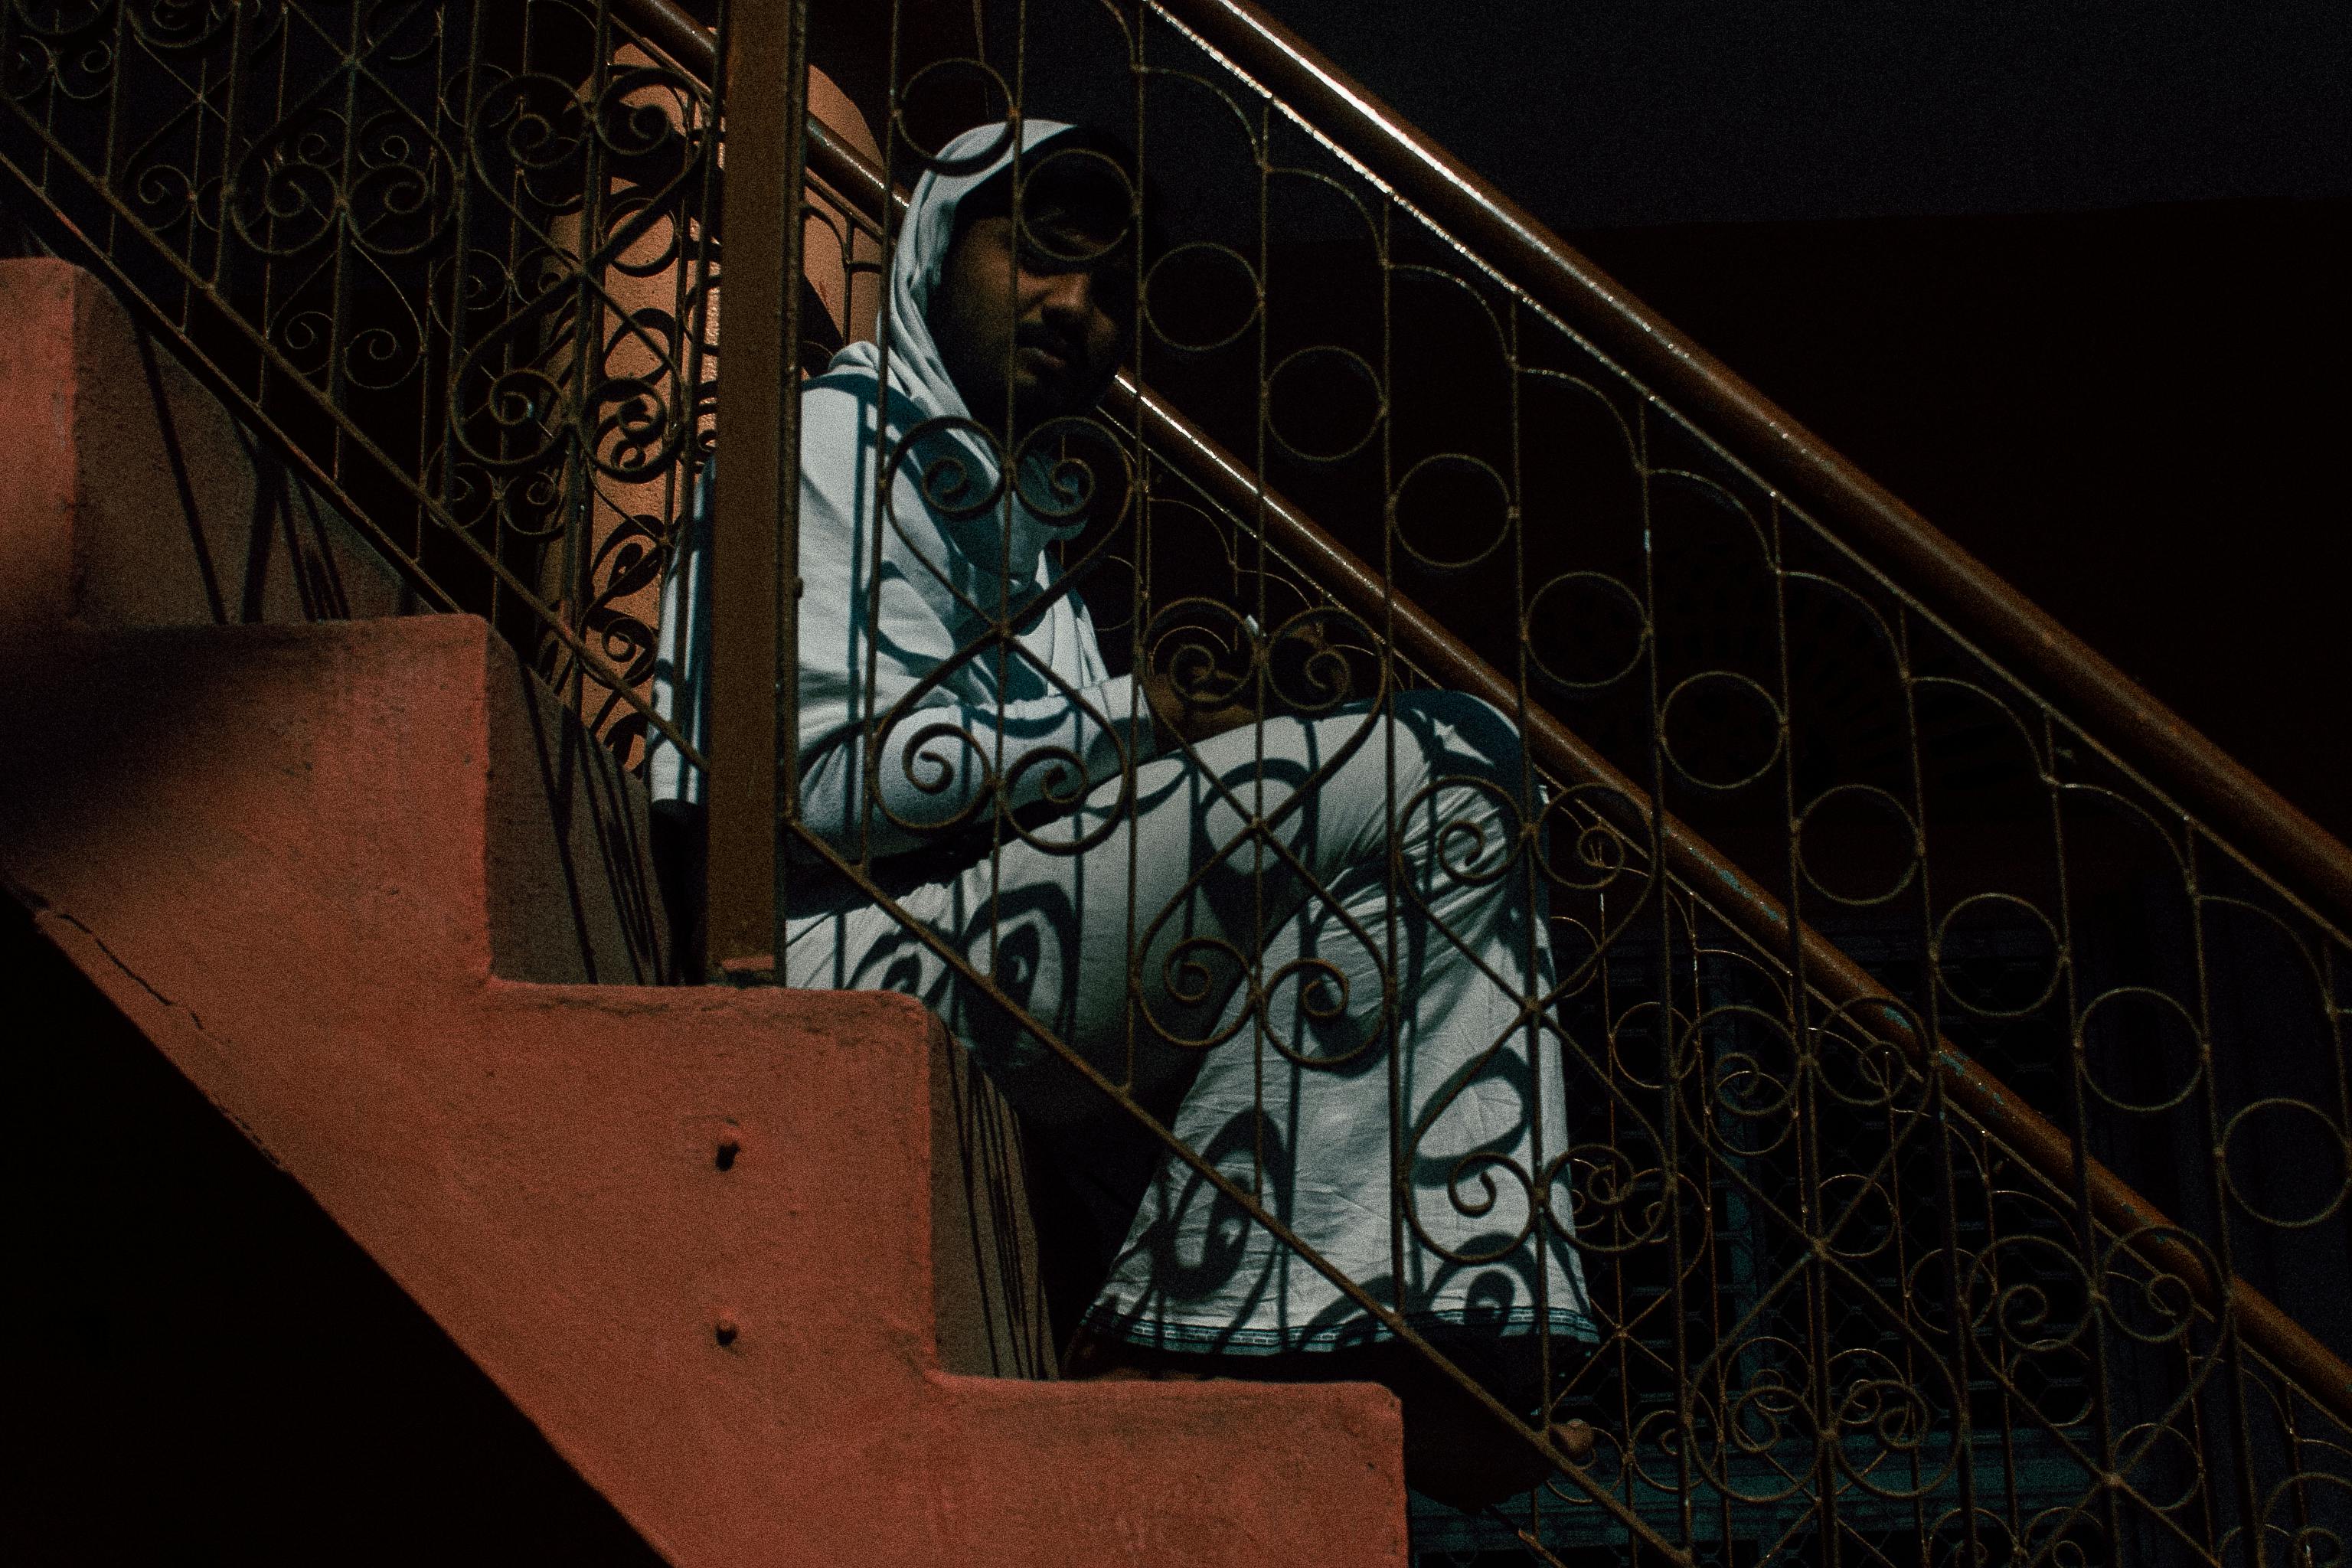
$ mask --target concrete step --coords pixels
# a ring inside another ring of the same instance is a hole
[[[643,861],[643,802],[479,620],[453,616],[220,626],[216,597],[139,584],[181,527],[213,528],[203,497],[178,516],[130,470],[142,420],[220,416],[163,365],[151,379],[126,323],[92,280],[50,263],[0,265],[12,339],[0,346],[0,399],[34,447],[0,482],[0,647],[29,670],[15,727],[26,761],[0,799],[0,873],[44,932],[205,1096],[292,1176],[660,1552],[675,1563],[1364,1563],[1403,1561],[1406,1537],[1394,1401],[1366,1385],[1066,1384],[1031,1378],[1045,1357],[1005,1113],[932,1016],[900,996],[586,983],[657,976],[660,921]],[[107,409],[131,425],[102,455],[91,441]],[[224,456],[219,506],[239,506],[236,464]],[[248,455],[243,505],[263,490]]]

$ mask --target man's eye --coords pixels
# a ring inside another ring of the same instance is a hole
[[[1025,236],[1023,248],[1024,260],[1034,270],[1044,272],[1077,270],[1097,261],[1103,247],[1100,242],[1084,235],[1049,230]]]

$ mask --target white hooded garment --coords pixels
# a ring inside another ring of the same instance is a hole
[[[932,345],[927,321],[962,198],[1012,158],[1002,125],[968,132],[919,183],[892,259],[884,348],[854,342],[803,390],[799,724],[803,822],[1051,1033],[1168,1121],[1179,1138],[1371,1299],[1433,1328],[1592,1337],[1569,1218],[1569,1136],[1559,1041],[1538,1003],[1552,984],[1539,879],[1525,875],[1525,775],[1516,730],[1492,708],[1457,693],[1410,692],[1247,727],[1159,758],[1140,693],[1104,664],[1091,620],[1048,547],[1077,531],[1040,462],[1000,496],[998,444],[977,426]],[[1063,1159],[1113,1261],[1087,1319],[1095,1330],[1163,1348],[1249,1353],[1329,1348],[1385,1335],[1375,1318],[1213,1184],[1082,1084],[1049,1044],[973,986],[865,891],[811,858],[793,868],[785,976],[794,985],[900,989],[933,1005]],[[708,515],[698,508],[665,587],[655,701],[699,745],[708,736]],[[648,763],[656,799],[700,800],[700,778],[659,744]],[[1064,126],[1031,120],[1021,129],[1025,167]]]

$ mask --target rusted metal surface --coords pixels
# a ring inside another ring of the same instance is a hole
[[[1662,1354],[1653,1366],[1676,1415],[1665,1426],[1644,1429],[1639,1400],[1600,1415],[1605,1453],[1595,1466],[1563,1465],[1561,1495],[1579,1493],[1609,1508],[1624,1542],[1704,1558],[1744,1538],[1767,1557],[1798,1552],[1824,1561],[1952,1551],[1991,1559],[2044,1561],[2053,1553],[2093,1561],[2160,1561],[2175,1551],[2193,1560],[2251,1561],[2326,1540],[2334,1516],[2323,1501],[2336,1482],[2331,1424],[2352,1417],[2352,1381],[2342,1359],[2344,1345],[2299,1322],[2231,1262],[2232,1226],[2241,1250],[2263,1247],[2250,1200],[2227,1195],[2260,1185],[2252,1167],[2263,1159],[2240,1131],[2267,1116],[2306,1117],[2319,1187],[2295,1220],[2335,1237],[2339,1215],[2343,1111],[2334,1093],[2268,1096],[2195,1077],[2179,1091],[2212,1115],[2221,1153],[2183,1152],[2235,1218],[2217,1225],[2208,1199],[2189,1194],[2187,1217],[2170,1204],[2152,1203],[2137,1186],[2152,1173],[2147,1148],[2131,1145],[2135,1125],[2153,1127],[2168,1114],[2167,1105],[2142,1107],[2111,1082],[2116,1044],[2102,1027],[2106,1017],[2161,986],[2119,984],[2102,924],[2111,915],[2006,893],[1970,893],[1969,871],[1937,847],[1964,841],[1948,815],[1939,822],[1935,775],[1954,742],[1948,729],[1916,711],[1896,722],[1908,731],[1911,777],[1929,779],[1929,796],[1908,785],[1907,829],[1915,841],[1904,883],[1920,900],[1923,924],[1908,939],[1890,935],[1885,923],[1856,932],[1856,909],[1877,907],[1874,899],[1847,899],[1829,890],[1842,868],[1807,860],[1807,828],[1855,785],[1809,786],[1781,807],[1777,829],[1769,814],[1727,820],[1720,788],[1694,795],[1684,761],[1672,754],[1674,695],[1662,686],[1650,698],[1649,750],[1591,739],[1565,718],[1558,686],[1530,677],[1529,661],[1559,623],[1527,607],[1511,637],[1479,637],[1463,619],[1465,598],[1443,579],[1431,579],[1444,607],[1424,609],[1403,579],[1417,569],[1413,548],[1428,541],[1402,540],[1394,470],[1387,482],[1390,517],[1384,531],[1367,529],[1359,518],[1318,527],[1310,518],[1329,502],[1291,505],[1265,476],[1269,455],[1280,458],[1278,437],[1268,442],[1268,388],[1297,362],[1298,339],[1287,358],[1269,357],[1261,372],[1255,456],[1234,457],[1204,426],[1216,408],[1179,410],[1179,400],[1123,376],[1104,417],[1129,438],[1152,494],[1151,506],[1183,505],[1214,515],[1228,528],[1235,589],[1244,604],[1278,580],[1291,594],[1287,605],[1328,604],[1349,611],[1372,658],[1402,685],[1427,683],[1468,691],[1517,714],[1537,761],[1563,798],[1575,800],[1579,832],[1614,845],[1594,869],[1598,880],[1622,878],[1635,865],[1654,866],[1662,883],[1654,893],[1634,881],[1631,892],[1635,908],[1658,900],[1672,915],[1665,942],[1702,975],[1748,966],[1779,978],[1773,1006],[1797,1037],[1816,1041],[1780,1075],[1728,1042],[1704,1047],[1696,1042],[1717,1026],[1705,1020],[1740,1013],[1751,1005],[1697,1011],[1690,1028],[1695,1056],[1717,1064],[1706,1074],[1745,1058],[1750,1085],[1773,1083],[1780,1110],[1760,1112],[1777,1147],[1810,1143],[1811,1191],[1912,1209],[1915,1224],[1943,1225],[1942,1240],[1924,1239],[1912,1279],[1869,1310],[1907,1324],[1915,1352],[1925,1342],[1944,1345],[1940,1374],[1931,1357],[1882,1386],[1909,1402],[1904,1422],[1955,1423],[1967,1440],[1938,1437],[1942,1479],[1887,1489],[1879,1460],[1851,1471],[1847,1457],[1772,1484],[1782,1491],[1744,1481],[1725,1467],[1727,1453],[1773,1464],[1771,1446],[1723,1441],[1731,1409],[1758,1412],[1785,1398],[1786,1414],[1827,1423],[1844,1394],[1815,1360],[1813,1393],[1790,1385],[1784,1395],[1725,1381],[1721,1334],[1737,1340],[1759,1328],[1736,1321],[1636,1354],[1643,1322],[1660,1322],[1635,1310],[1619,1331],[1633,1336],[1609,1373],[1630,1387],[1644,1354]],[[1774,417],[1727,400],[1731,395],[1687,395],[1721,371],[1650,322],[1654,354],[1688,362],[1681,382],[1595,326],[1606,284],[1595,275],[1577,283],[1585,295],[1572,316],[1559,279],[1524,271],[1509,247],[1491,243],[1494,231],[1391,177],[1377,147],[1366,147],[1355,122],[1318,118],[1317,98],[1286,80],[1260,100],[1250,91],[1268,84],[1238,49],[1223,49],[1247,86],[1225,88],[1250,114],[1264,115],[1256,153],[1259,174],[1313,162],[1294,141],[1279,157],[1272,152],[1281,119],[1296,112],[1332,154],[1315,165],[1321,178],[1368,168],[1385,186],[1364,197],[1366,206],[1391,216],[1370,229],[1373,265],[1391,279],[1410,272],[1395,235],[1424,219],[1433,219],[1443,242],[1461,247],[1460,258],[1433,261],[1426,249],[1412,256],[1412,267],[1456,268],[1474,286],[1491,287],[1504,314],[1518,312],[1510,331],[1529,342],[1566,318],[1593,384],[1622,388],[1609,398],[1627,423],[1635,471],[1645,492],[1696,481],[1748,508],[1753,528],[1767,540],[1759,581],[1783,585],[1746,609],[1735,595],[1729,619],[1717,618],[1726,643],[1731,628],[1751,625],[1787,658],[1810,640],[1819,642],[1820,629],[1787,605],[1766,607],[1834,578],[1882,608],[1914,708],[1963,678],[2011,706],[2041,736],[2033,787],[2043,795],[2049,817],[2074,833],[2042,833],[2043,847],[2028,852],[2016,826],[2000,828],[2011,846],[1969,851],[1983,865],[2042,858],[2060,880],[2084,888],[2116,874],[2116,847],[2072,819],[2086,798],[2144,800],[2137,808],[2176,821],[2179,808],[2158,792],[2175,787],[2194,803],[2211,803],[2186,775],[2161,767],[2155,786],[2109,760],[2149,758],[2144,737],[2129,731],[2148,708],[2100,700],[2076,700],[2105,677],[2094,659],[2077,658],[2063,639],[2042,638],[2074,672],[2040,689],[2021,686],[1975,649],[1990,643],[1996,660],[2009,655],[1969,607],[1969,593],[1981,592],[2018,608],[2008,595],[1961,557],[1958,587],[1940,582],[1911,558],[1937,541],[1907,513],[1886,525],[1911,531],[1910,545],[1896,549],[1878,535],[1854,527],[1820,485],[1798,491],[1790,470],[1751,454],[1752,425]],[[1646,1173],[1635,1163],[1618,1163],[1614,1186],[1601,1178],[1612,1159],[1629,1160],[1641,1140],[1594,1152],[1580,1189],[1580,1213],[1625,1214],[1631,1189],[1646,1181],[1696,1184],[1700,1199],[1681,1241],[1655,1232],[1646,1245],[1676,1247],[1732,1289],[1721,1273],[1728,1215],[1761,1198],[1737,1173],[1748,1163],[1740,1116],[1670,1110],[1685,1150],[1658,1157]],[[2039,1026],[1996,1017],[2003,1009],[1966,997],[1962,924],[1993,906],[2048,909],[2058,943],[2047,1000],[2062,989],[2071,997],[2065,1036],[2048,1036],[2046,1045],[2024,1045]],[[1898,1062],[1897,1080],[1885,1080],[1884,1143],[1823,1144],[1801,1107],[1848,1062]],[[2238,871],[2275,868],[2284,883],[2307,887],[2297,862],[2266,856],[2258,835],[2252,844],[2211,836],[2243,825],[2244,816],[2218,811],[2215,830],[2191,822],[2179,842],[2185,868],[2214,856]],[[2133,1346],[2201,1347],[2179,1363],[2183,1402],[2152,1425],[2125,1419],[2135,1405],[2112,1380],[2148,1376],[2151,1351]],[[1608,1535],[1582,1522],[1559,1497],[1516,1521],[1507,1538],[1538,1560],[1558,1560],[1564,1546],[1591,1548]],[[1853,1293],[1857,1281],[1836,1281],[1840,1226],[1833,1208],[1788,1224],[1808,1238],[1815,1258],[1781,1278],[1820,1302]],[[1770,689],[1781,756],[1827,733],[1807,728],[1821,676],[1784,667],[1757,678]],[[1612,579],[1645,605],[1636,663],[1662,662],[1660,614],[1694,562],[1650,553],[1647,584],[1637,574]],[[1937,1342],[1931,1324],[1950,1320],[1917,1287],[1937,1271],[1964,1300],[1995,1277],[1993,1258],[2010,1259],[2011,1274],[1969,1333]],[[838,193],[863,197],[877,224],[889,178],[812,136],[811,172]],[[2254,871],[2266,917],[2306,923],[2301,941],[2325,973],[2342,937],[2279,882]],[[2090,1403],[2061,1415],[2063,1404],[2025,1391],[2062,1345],[2079,1345],[2089,1364]],[[2221,997],[2266,981],[2262,963],[2205,946],[2199,1005],[2210,1014]],[[2203,1522],[2191,1529],[2160,1484],[2137,1472],[2160,1449],[2181,1458]],[[1540,601],[1542,588],[1590,574],[1545,563],[1540,536],[1528,532],[1512,546],[1527,573],[1516,601]],[[2063,1332],[2030,1333],[2016,1314],[2029,1300],[2049,1312],[2068,1290],[2087,1291],[2096,1305]],[[1489,1549],[1507,1541],[1425,1515],[1421,1521],[1424,1546],[1444,1550]],[[2245,891],[2223,871],[2189,872],[2198,909],[2249,908]],[[2145,1342],[2125,1331],[2133,1304],[2178,1299],[2177,1328]],[[1957,1405],[1931,1393],[1937,1377],[1990,1378],[2002,1408]],[[2230,1054],[2244,1059],[2250,1037],[2221,1022],[2205,1024],[2195,1049],[2210,1064]],[[1786,1330],[1822,1358],[1854,1331],[1836,1328],[1833,1314]],[[1714,833],[1729,831],[1752,857],[1759,830],[1778,837],[1781,866],[1759,866],[1709,842]],[[1942,973],[1925,987],[1889,984],[1890,963],[1899,970],[1905,950]],[[2259,1547],[2228,1520],[2276,1519],[2284,1499],[2305,1510],[2297,1525],[2264,1524]],[[2066,1255],[2078,1284],[2062,1288],[2058,1276],[2018,1267],[2019,1258],[2042,1248],[2048,1261]],[[1908,1496],[1916,1547],[1885,1533],[1885,1508]],[[2331,1023],[2324,1042],[2305,1046],[2306,1065],[2323,1074],[2341,1057]],[[1591,1049],[1630,1087],[1643,1077],[1615,1044]],[[1677,668],[1685,687],[1707,676],[1737,677],[1728,658]],[[1704,809],[1706,825],[1685,820],[1686,806],[1660,811],[1660,783]],[[1162,560],[1137,569],[1139,605],[1151,595],[1150,573],[1174,581]],[[1897,1178],[1890,1162],[1942,1150],[1921,1172]],[[1096,572],[1125,577],[1131,558],[1107,551]],[[1926,904],[1926,884],[1934,867],[1955,892]],[[2070,1457],[2078,1443],[2108,1457],[2080,1472]],[[2121,1174],[2095,1147],[2121,1148],[2136,1174]],[[1285,302],[1260,282],[1255,311],[1275,311]],[[1917,1431],[1881,1457],[1905,1454],[1916,1465]],[[1811,448],[1782,419],[1772,440]],[[1656,981],[1654,1007],[1678,994],[1679,982]],[[1634,1271],[1645,1247],[1618,1252],[1618,1268]],[[1246,1193],[1225,1193],[1265,1224],[1276,1217],[1253,1207]],[[1572,1375],[1565,1409],[1578,1407],[1573,1386],[1611,1353]],[[1519,415],[1521,438],[1529,444],[1549,439]],[[1153,7],[1190,24],[1200,6]],[[1179,1162],[1196,1152],[1160,1129]],[[2007,1458],[1992,1462],[1979,1446],[1999,1437]],[[2144,910],[2166,906],[2162,889],[2141,894]],[[1405,416],[1392,408],[1384,414],[1394,442]],[[2095,1473],[2103,1468],[2124,1479],[2102,1491]],[[1151,546],[1141,539],[1118,546],[1142,557]],[[1618,925],[1613,941],[1625,945],[1638,928]],[[2279,1447],[2273,1435],[2284,1429],[2305,1433]],[[1857,941],[1875,955],[1859,961],[1848,949]],[[1759,777],[1773,777],[1786,764],[1768,763]],[[2047,674],[2037,666],[2021,670],[2029,682]],[[1873,1299],[1864,1290],[1837,1312]],[[1709,1077],[1736,1100],[1729,1079]],[[1791,891],[1813,912],[1791,909]],[[1681,1286],[1670,1297],[1696,1305]],[[2004,1075],[2022,1070],[2025,1089]]]
[[[2156,1300],[2168,1290],[2183,1292],[2215,1339],[2217,1361],[2239,1391],[2210,1415],[2236,1435],[2205,1449],[2219,1468],[2199,1471],[2199,1487],[2223,1510],[2273,1515],[2280,1498],[2322,1495],[2329,1486],[2326,1440],[2299,1449],[2283,1480],[2273,1461],[2251,1457],[2265,1442],[2267,1387],[2291,1388],[2340,1422],[2352,1415],[2352,1386],[2338,1345],[2328,1342],[2281,1310],[2257,1287],[2214,1258],[2212,1225],[2185,1226],[2166,1215],[2028,1099],[1975,1061],[1927,1016],[1957,1001],[1941,987],[1927,998],[1900,996],[1809,921],[1792,918],[1784,897],[1719,853],[1675,815],[1656,812],[1654,796],[1605,752],[1588,742],[1539,702],[1524,700],[1527,684],[1468,647],[1399,588],[1394,567],[1373,564],[1274,492],[1251,465],[1230,455],[1194,423],[1127,376],[1106,410],[1111,419],[1246,533],[1255,531],[1272,553],[1260,557],[1259,570],[1289,574],[1309,602],[1325,595],[1375,626],[1414,675],[1517,709],[1532,748],[1547,773],[1564,785],[1591,790],[1592,820],[1630,843],[1645,843],[1666,877],[1736,931],[1746,958],[1775,953],[1837,1025],[1866,1021],[1859,1045],[1876,1039],[1898,1051],[1915,1080],[1926,1086],[1933,1114],[1950,1127],[1980,1129],[1985,1153],[2032,1173],[2036,1187],[2063,1208],[2072,1205],[2082,1215],[2084,1264],[2112,1312],[2126,1299]],[[2242,832],[2254,852],[2278,848],[2283,834],[2294,852],[2269,858],[2289,882],[2326,890],[2326,866],[2341,852],[2266,803],[2266,793],[2158,709],[1908,513],[1780,416],[1568,252],[1347,84],[1285,77],[1242,37],[1213,33],[1214,15],[1290,47],[1276,25],[1242,6],[1213,2],[1162,7],[1180,16],[1263,85],[1277,79],[1273,106],[1280,113],[1298,112],[1344,154],[1382,179],[1414,210],[1437,217],[1478,263],[1494,268],[1539,309],[1549,309],[1631,371],[1633,382],[1675,405],[1675,417],[1694,420],[1706,439],[1790,488],[1796,503],[1816,506],[1832,527],[1844,526],[1836,547],[1885,567],[1894,581],[1927,598],[1913,613],[1927,631],[1949,624],[2043,679],[2048,697],[2019,696],[2069,741],[2157,765],[2156,779]],[[2128,1121],[2133,1113],[2097,1089],[2088,1039],[2089,1015],[2131,992],[2111,988],[2076,1001],[2074,1078],[2091,1090],[2051,1109],[2071,1112],[2075,1128],[2113,1138],[2099,1123]],[[2073,1527],[2029,1523],[2014,1510],[2023,1474],[2011,1460],[2007,1523],[1978,1519],[1974,1504],[1961,1516],[1959,1548],[1985,1556],[2044,1558],[2059,1547],[2057,1539],[2030,1540],[2033,1531]],[[810,168],[833,190],[864,201],[878,223],[889,184],[883,173],[845,153],[832,138],[812,134]],[[2304,1523],[2258,1545],[2243,1533],[2207,1534],[2208,1550],[2229,1559],[2306,1551],[2331,1538],[2328,1510],[2305,1502]],[[2168,1550],[2144,1540],[2136,1550],[2110,1538],[2092,1546],[2077,1536],[2069,1538],[2066,1552],[2108,1560],[2135,1560],[2185,1545],[2176,1535]],[[1539,1560],[1557,1561],[1539,1521],[1517,1522],[1511,1531],[1520,1547]],[[2211,1160],[2227,1188],[2230,1135],[2254,1109],[2242,1100]],[[2015,1455],[2036,1424],[2015,1405],[2000,1423]],[[1861,1550],[1852,1533],[1812,1534],[1813,1550],[1832,1557]],[[2340,1124],[2340,1114],[2320,1100],[2273,1097],[2270,1106],[2298,1106],[2325,1123]],[[1705,1406],[1701,1391],[1685,1380],[1679,1405],[1686,1423]],[[1438,172],[1435,188],[1397,170],[1415,158]],[[2048,774],[2068,754],[2064,742],[2053,742],[2042,771]],[[2151,1493],[2126,1479],[2120,1494],[2146,1503]],[[2105,1505],[2104,1527],[2130,1523],[2112,1502]],[[2130,1282],[2112,1271],[2126,1258],[2140,1275]],[[2218,840],[2211,847],[2245,866],[2252,861]],[[2324,1224],[2336,1200],[2319,1201],[2312,1220]],[[2341,941],[2325,925],[2313,933],[2324,945]],[[1654,1548],[1673,1545],[1647,1530],[1636,1529]],[[2032,1296],[2049,1288],[2030,1279],[2018,1287]],[[1944,1204],[1960,1196],[1947,1170]],[[1826,1484],[1813,1494],[1825,1504],[1837,1489]],[[1531,622],[1521,629],[1520,645],[1539,629]],[[1685,1541],[1696,1521],[1685,1503]],[[2292,899],[2280,907],[2291,919],[2300,911]],[[1778,517],[1776,499],[1767,490],[1763,504]],[[1379,124],[1379,134],[1365,133],[1364,115]],[[1423,1534],[1434,1543],[1444,1531],[1425,1527]],[[1727,1511],[1720,1540],[1734,1533]],[[1925,945],[1933,955],[1940,940],[1931,934]],[[2242,1165],[2253,1157],[2242,1146],[2236,1157]],[[2093,1266],[2092,1257],[2104,1245],[2104,1263]],[[1538,266],[1526,247],[1545,251]],[[2035,658],[2016,658],[2020,643]],[[1797,734],[1784,719],[1784,740]],[[1802,1536],[1782,1538],[1792,1550]],[[1821,903],[1818,886],[1806,890]]]
[[[1115,420],[1140,427],[1146,444],[1235,513],[1257,511],[1269,533],[1317,586],[1363,616],[1388,616],[1398,647],[1440,682],[1506,707],[1514,700],[1511,682],[1410,599],[1389,591],[1379,575],[1179,412],[1122,372],[1107,409]],[[2102,1222],[2122,1235],[2147,1235],[2150,1250],[2215,1311],[2234,1301],[2247,1339],[2301,1380],[2342,1419],[2352,1425],[2352,1367],[2242,1279],[2217,1281],[2193,1252],[2164,1238],[2179,1226],[2095,1161],[2084,1161],[2084,1184]],[[2051,1182],[2070,1183],[2078,1159],[2073,1142],[1947,1042],[1924,1039],[1896,1014],[1887,1015],[1884,1027],[1922,1070],[1940,1074],[1956,1100]],[[1659,827],[1670,865],[1684,880],[1717,890],[1725,909],[1759,948],[1782,948],[1792,937],[1783,905],[1684,825],[1669,816]],[[1620,827],[1635,837],[1647,833],[1650,801],[1638,786],[1548,712],[1528,713],[1528,736],[1545,769],[1562,778],[1600,784],[1626,804]],[[879,223],[883,192],[901,210],[906,194],[889,189],[881,170],[814,121],[808,137],[810,169],[835,189],[864,201],[869,217]],[[1804,948],[1813,983],[1837,1006],[1893,999],[1883,986],[1818,932],[1800,926],[1793,936]],[[652,10],[666,0],[630,0]]]
[[[720,61],[717,36],[671,0],[617,0],[614,10],[627,17],[645,37],[677,62],[709,83],[717,79]]]
[[[1674,876],[1711,891],[1749,941],[1767,951],[1801,945],[1811,983],[1835,1006],[1892,1003],[1876,1023],[1922,1072],[1939,1076],[1952,1100],[2049,1181],[2064,1185],[2075,1175],[2079,1155],[2073,1141],[1948,1042],[1920,1035],[1886,988],[1815,930],[1791,924],[1784,905],[1685,825],[1670,816],[1654,826]],[[1112,404],[1119,416],[1139,418],[1153,446],[1236,511],[1257,507],[1271,534],[1318,586],[1364,616],[1388,614],[1398,647],[1437,680],[1501,705],[1512,701],[1512,683],[1407,598],[1386,592],[1381,579],[1284,499],[1254,481],[1246,469],[1191,423],[1123,375]],[[2241,1279],[2216,1279],[2196,1254],[2166,1238],[2181,1227],[2095,1160],[2082,1160],[2084,1184],[2100,1222],[2120,1235],[2147,1237],[2147,1248],[2217,1313],[2234,1304],[2248,1342],[2294,1373],[2337,1416],[2352,1426],[2352,1367]],[[1544,768],[1558,778],[1598,785],[1624,805],[1615,826],[1636,839],[1651,833],[1651,803],[1642,789],[1547,712],[1528,713],[1528,737]]]

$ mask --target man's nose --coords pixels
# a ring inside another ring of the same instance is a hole
[[[1066,326],[1078,326],[1097,310],[1097,292],[1092,270],[1085,268],[1073,269],[1050,275],[1041,303],[1041,310],[1049,320]]]

